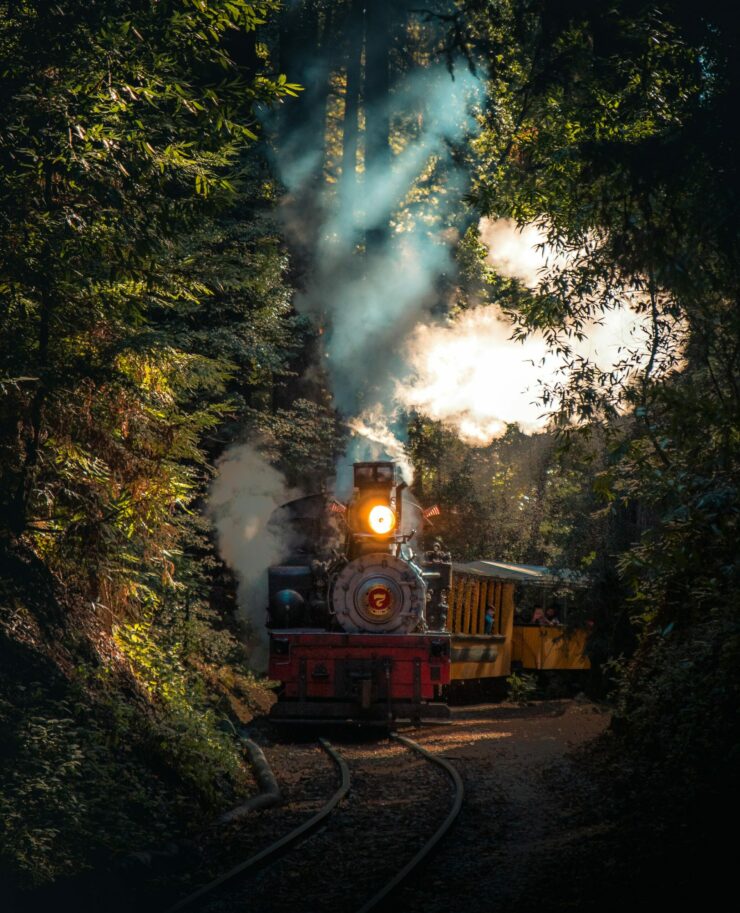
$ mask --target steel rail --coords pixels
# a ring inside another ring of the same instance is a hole
[[[356,913],[367,913],[374,909],[394,891],[419,864],[425,859],[443,838],[454,822],[461,809],[464,796],[464,786],[460,775],[453,765],[444,758],[435,755],[416,742],[397,733],[392,733],[390,737],[422,755],[428,760],[442,767],[452,780],[454,787],[453,802],[446,818],[432,836],[406,865],[379,891],[359,909]]]
[[[313,831],[334,809],[350,790],[350,772],[345,760],[336,752],[327,740],[320,738],[319,742],[322,748],[328,753],[339,769],[341,778],[340,786],[319,811],[304,823],[275,842],[186,897],[167,909],[164,913],[175,913],[190,906],[246,871],[281,855],[300,839]]]

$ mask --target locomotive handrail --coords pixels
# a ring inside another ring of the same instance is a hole
[[[416,742],[404,736],[391,732],[391,738],[418,752],[432,762],[442,767],[451,778],[455,789],[452,806],[444,821],[431,837],[408,863],[377,893],[360,908],[356,913],[368,913],[375,908],[393,892],[419,863],[423,861],[442,839],[453,824],[461,809],[464,796],[464,785],[459,773],[446,759],[433,754]]]
[[[301,838],[313,830],[329,815],[348,792],[350,788],[350,772],[345,760],[336,752],[327,740],[320,738],[319,742],[322,748],[328,753],[339,769],[341,779],[340,786],[320,810],[304,823],[272,844],[186,897],[167,909],[165,913],[175,913],[190,906],[200,899],[247,870],[281,853]]]

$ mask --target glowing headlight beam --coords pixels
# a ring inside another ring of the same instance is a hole
[[[368,520],[370,527],[374,533],[381,535],[386,534],[392,531],[395,525],[395,516],[392,510],[386,505],[377,505],[371,509]]]

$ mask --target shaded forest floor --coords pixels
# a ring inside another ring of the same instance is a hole
[[[596,785],[578,774],[578,785],[571,781],[576,776],[570,753],[604,733],[609,724],[609,713],[588,701],[539,701],[523,707],[500,704],[456,708],[452,726],[421,736],[422,744],[452,761],[465,779],[466,799],[463,813],[449,841],[449,849],[441,853],[432,878],[419,876],[399,900],[411,910],[446,910],[452,906],[469,911],[542,909],[559,909],[552,882],[562,873],[563,857],[571,848],[605,836],[610,825],[584,820],[577,812],[594,800]],[[577,885],[568,885],[572,901],[577,901]],[[572,803],[577,792],[577,807]]]
[[[672,828],[652,818],[648,808],[635,807],[629,789],[629,773],[614,775],[618,758],[613,750],[609,711],[586,700],[539,701],[523,707],[502,704],[455,709],[453,726],[423,734],[419,740],[428,748],[450,759],[462,773],[467,791],[464,810],[445,848],[430,868],[420,873],[397,899],[398,909],[431,913],[457,909],[473,913],[541,911],[614,911],[654,899],[664,906],[686,899],[700,886],[706,900],[722,879],[719,848],[711,845],[711,833]],[[703,879],[708,866],[712,874],[709,889]]]

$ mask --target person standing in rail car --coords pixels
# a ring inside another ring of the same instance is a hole
[[[494,619],[495,615],[493,606],[489,604],[486,609],[484,620],[484,633],[488,635],[492,634],[493,630]]]

